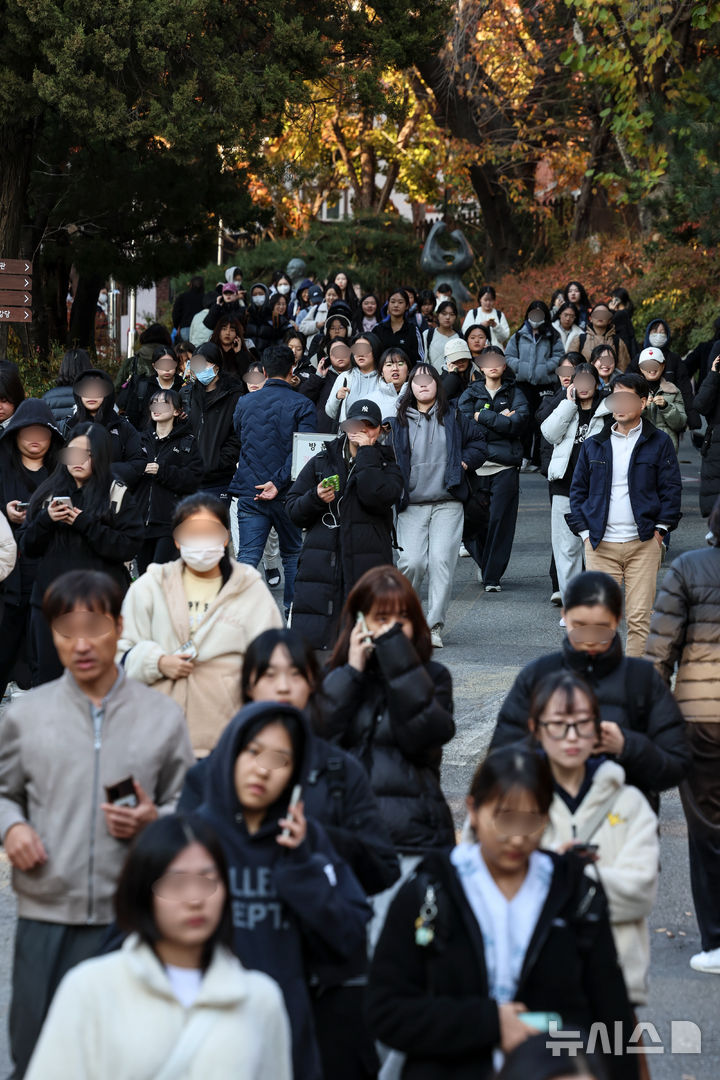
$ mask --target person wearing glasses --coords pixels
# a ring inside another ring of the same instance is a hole
[[[625,782],[625,772],[618,763],[594,754],[594,747],[601,734],[599,704],[593,691],[579,676],[565,670],[546,676],[537,686],[530,706],[529,729],[535,741],[546,757],[553,775],[554,793],[541,846],[561,853],[570,850],[587,860],[585,874],[601,883],[608,900],[612,930],[630,1001],[635,1006],[647,1004],[650,957],[648,920],[657,892],[660,855],[657,817],[640,791]]]
[[[203,757],[211,751],[224,727],[241,705],[241,675],[246,647],[261,632],[282,625],[280,611],[257,569],[231,559],[229,552],[230,524],[228,505],[214,496],[201,492],[184,498],[176,508],[172,524],[172,537],[180,557],[169,562],[151,564],[145,573],[131,585],[123,603],[123,631],[118,645],[117,660],[124,665],[127,675],[173,698],[184,710],[196,756]]]
[[[72,428],[68,443],[60,452],[57,467],[33,492],[19,536],[21,557],[36,561],[37,569],[31,595],[30,627],[32,680],[34,687],[60,677],[62,668],[48,625],[42,614],[43,597],[48,586],[63,573],[72,569],[102,571],[110,576],[124,593],[129,583],[129,575],[125,564],[139,553],[144,538],[143,523],[136,505],[124,484],[113,478],[110,437],[107,428],[97,423],[82,423]]]
[[[245,1080],[291,1080],[290,1032],[280,989],[266,974],[246,970],[232,954],[231,891],[226,861],[215,832],[198,818],[169,817],[150,824],[131,849],[121,875],[115,899],[116,923],[130,935],[120,951],[81,963],[62,980],[27,1074],[28,1080],[59,1080],[70,1075],[79,1080],[103,1075],[120,1080],[136,1080],[141,1076],[163,1077],[171,1067],[188,1080],[203,1080],[207,1077],[236,1077]]]
[[[525,747],[508,747],[489,754],[475,773],[467,799],[470,829],[449,853],[442,851],[426,856],[392,903],[371,966],[367,1013],[372,1031],[381,1042],[405,1056],[402,1076],[408,1080],[490,1080],[506,1055],[538,1031],[550,1031],[553,1018],[559,1030],[589,1030],[592,1024],[603,1024],[614,1034],[618,1024],[626,1045],[635,1026],[609,924],[605,894],[585,875],[582,861],[574,855],[539,850],[553,800],[553,778],[547,759]],[[636,1057],[605,1052],[602,1059],[612,1080],[629,1080],[638,1076]]]
[[[621,587],[607,573],[586,571],[573,578],[567,586],[562,614],[565,621],[566,635],[561,650],[542,656],[526,665],[517,676],[500,710],[491,744],[493,749],[522,740],[527,736],[527,720],[533,693],[545,675],[558,671],[571,672],[583,678],[596,694],[599,703],[600,733],[594,749],[624,767],[627,782],[639,788],[656,804],[656,793],[675,786],[686,775],[690,762],[684,719],[669,689],[649,661],[624,655],[619,629],[623,611]]]
[[[58,577],[44,594],[43,609],[61,664],[62,677],[13,701],[0,720],[0,837],[11,865],[18,910],[9,1028],[16,1077],[23,1077],[57,985],[68,970],[98,952],[113,918],[112,899],[126,854],[127,843],[159,816],[172,813],[188,768],[194,763],[185,719],[179,706],[128,678],[114,660],[121,629],[122,589],[109,575],[93,570],[74,570]],[[70,1068],[72,1076],[85,1075]]]

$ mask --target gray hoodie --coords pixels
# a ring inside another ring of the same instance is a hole
[[[452,497],[445,486],[445,477],[447,462],[447,442],[445,432],[437,417],[437,409],[435,404],[429,412],[423,413],[411,407],[407,411],[410,451],[409,503],[420,503],[449,501]]]

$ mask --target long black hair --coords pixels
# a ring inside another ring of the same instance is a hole
[[[92,361],[88,352],[80,348],[72,348],[65,353],[61,362],[56,382],[57,387],[72,387],[77,376],[92,368]]]
[[[272,628],[261,633],[248,645],[243,661],[241,680],[241,694],[244,705],[252,701],[252,689],[255,684],[267,671],[274,651],[279,646],[286,650],[292,664],[302,675],[307,683],[311,694],[307,708],[313,729],[320,732],[322,723],[322,679],[320,667],[313,650],[301,635],[289,628]]]
[[[207,510],[220,521],[229,534],[231,530],[229,510],[227,502],[208,492],[199,491],[182,499],[177,505],[173,516],[172,527],[173,532],[189,517],[201,510]],[[224,584],[228,581],[232,573],[232,562],[227,546],[224,553],[219,562],[219,566]]]
[[[81,422],[71,429],[66,446],[84,435],[89,441],[92,466],[92,474],[82,487],[82,506],[83,512],[109,521],[110,512],[110,489],[113,482],[111,448],[111,440],[106,428],[97,423]],[[37,488],[30,501],[27,514],[28,520],[32,520],[41,510],[45,501],[54,496],[73,496],[77,491],[77,484],[64,463],[59,463],[49,477]]]
[[[417,364],[409,373],[407,383],[397,405],[396,418],[399,424],[404,427],[408,426],[407,411],[411,408],[418,409],[419,407],[412,388],[412,381],[417,374],[423,374],[432,378],[435,383],[437,391],[435,405],[438,422],[442,424],[450,408],[446,392],[440,377],[433,365],[422,362]]]
[[[25,391],[19,373],[17,365],[10,361],[0,360],[0,398],[9,402],[13,405],[13,409],[16,409],[25,398]]]
[[[194,815],[175,815],[161,817],[144,828],[132,845],[119,878],[115,898],[116,921],[120,929],[128,933],[137,933],[143,942],[155,950],[156,943],[162,938],[155,916],[153,886],[163,877],[171,863],[189,846],[198,844],[207,850],[225,889],[226,897],[218,926],[204,945],[202,960],[203,971],[209,967],[216,946],[224,945],[231,950],[233,938],[230,889],[227,864],[222,847],[214,830],[201,817]]]

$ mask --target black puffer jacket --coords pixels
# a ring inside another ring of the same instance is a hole
[[[61,430],[66,442],[72,438],[74,427],[81,423],[90,421],[103,425],[110,435],[112,468],[113,475],[133,491],[143,473],[147,461],[143,451],[139,433],[129,421],[115,411],[115,392],[111,378],[107,373],[99,369],[89,369],[78,376],[73,387],[73,394],[75,401],[75,412],[62,423]],[[108,391],[98,412],[93,416],[87,412],[77,391],[78,386],[89,378],[95,378],[107,386]]]
[[[51,410],[55,421],[59,423],[71,415],[75,407],[75,401],[72,386],[54,386],[43,395],[43,400]]]
[[[487,440],[487,461],[510,466],[520,466],[523,456],[522,437],[531,419],[527,398],[516,383],[515,378],[511,372],[505,372],[500,388],[493,397],[488,390],[482,375],[471,383],[461,396],[458,405],[460,413],[472,419],[477,416],[476,422],[483,427]],[[502,415],[507,411],[513,415]]]
[[[440,787],[442,748],[454,735],[452,680],[447,668],[433,661],[422,664],[413,645],[398,626],[378,638],[366,670],[362,673],[347,664],[328,672],[322,685],[327,704],[326,736],[359,757],[369,774],[371,785],[397,851],[404,854],[416,854],[436,849],[449,849],[455,841],[451,814]]]
[[[200,487],[203,475],[203,463],[189,421],[179,421],[165,438],[159,439],[153,427],[143,432],[142,440],[148,463],[157,462],[159,466],[157,474],[144,474],[135,493],[135,500],[145,526],[147,537],[162,536],[169,533],[175,508],[181,497],[195,493]]]
[[[215,389],[209,392],[198,382],[186,385],[183,390],[183,403],[191,425],[204,466],[202,484],[212,486],[229,485],[235,472],[240,452],[240,444],[233,427],[233,414],[242,390],[236,379],[221,372]]]
[[[337,622],[348,592],[363,573],[374,567],[392,563],[393,506],[402,496],[403,479],[391,448],[378,444],[359,448],[353,463],[347,464],[344,449],[347,440],[344,436],[332,442],[305,465],[287,496],[286,510],[293,523],[307,532],[300,557],[295,585],[292,625],[314,648],[331,648],[337,635]],[[322,478],[339,476],[339,489],[333,502],[326,504],[317,495],[316,489]]]
[[[687,721],[713,723],[720,721],[718,702],[720,698],[720,548],[711,548],[687,552],[678,557],[667,571],[656,597],[645,656],[653,663],[661,676],[668,685],[677,661],[679,665],[674,695]]]
[[[702,515],[706,517],[711,513],[714,503],[720,493],[720,372],[710,370],[707,374],[694,399],[694,406],[698,413],[707,418],[707,429],[703,445],[700,475],[700,510]]]
[[[500,1041],[498,1003],[491,995],[483,935],[450,859],[437,853],[428,856],[399,892],[390,910],[372,962],[368,995],[368,1016],[372,1033],[388,1045],[408,1054],[402,1075],[405,1080],[488,1080],[495,1075],[492,1056]],[[603,1024],[613,1034],[616,1022],[623,1024],[623,1045],[628,1045],[634,1023],[607,915],[607,902],[601,887],[585,875],[583,865],[576,857],[547,853],[553,862],[553,874],[548,894],[525,956],[515,997],[531,1011],[556,1011],[561,1015],[563,1031],[581,1028],[587,1032],[593,1023]],[[416,927],[429,885],[433,888],[437,914],[432,922],[435,937],[427,946],[416,943]],[[611,1080],[634,1080],[637,1076],[637,1058],[624,1054],[604,1057]]]
[[[669,690],[647,661],[624,656],[620,640],[618,635],[606,653],[595,656],[574,649],[566,638],[562,650],[539,658],[525,666],[517,676],[500,711],[491,744],[492,749],[527,738],[529,707],[534,689],[545,675],[564,669],[579,675],[591,685],[599,699],[601,720],[616,722],[623,730],[626,745],[617,759],[626,772],[627,783],[636,786],[648,794],[672,788],[686,775],[690,760],[683,717]]]

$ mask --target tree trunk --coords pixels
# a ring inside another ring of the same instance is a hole
[[[486,279],[500,276],[507,271],[516,268],[522,260],[523,240],[513,215],[513,207],[499,182],[494,166],[475,164],[469,168],[470,178],[481,208],[487,240],[484,262],[484,275]]]
[[[97,297],[105,280],[99,275],[80,275],[70,315],[69,341],[72,346],[85,348],[94,351],[95,347],[95,322],[97,311]]]
[[[589,158],[581,187],[581,192],[575,210],[571,238],[573,242],[586,239],[591,230],[591,224],[592,212],[596,197],[592,190],[596,184],[596,173],[601,168],[604,157],[610,144],[610,133],[607,127],[601,121],[594,119],[590,137],[589,152]]]
[[[28,123],[23,125],[5,124],[0,126],[0,144],[3,150],[3,163],[0,169],[0,257],[11,259],[29,256],[30,252],[22,250],[23,228],[26,218],[27,198],[34,134],[34,124]],[[2,324],[0,328],[0,353],[4,354],[7,348],[8,324]]]

